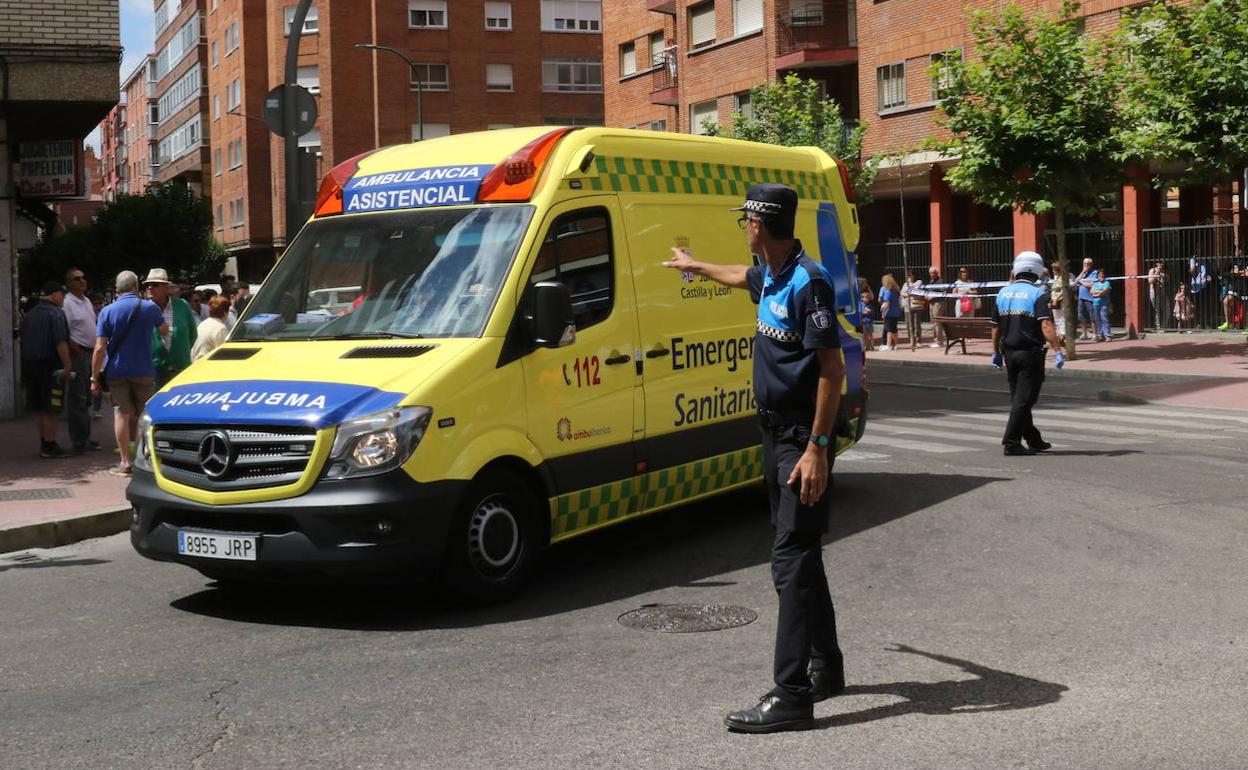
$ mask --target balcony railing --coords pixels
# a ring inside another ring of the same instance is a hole
[[[667,63],[654,70],[651,76],[651,91],[650,100],[651,104],[674,105],[679,104],[678,81],[673,53]]]
[[[785,10],[782,3],[776,15],[777,41],[777,55],[782,56],[806,50],[853,48],[857,46],[856,0],[815,0],[808,2],[796,0]]]

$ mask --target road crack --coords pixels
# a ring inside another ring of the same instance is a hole
[[[191,766],[197,770],[203,768],[212,755],[219,751],[235,734],[235,724],[225,718],[226,705],[223,698],[225,691],[239,684],[238,680],[229,680],[217,689],[210,692],[205,699],[213,706],[216,731],[210,746],[193,757]]]

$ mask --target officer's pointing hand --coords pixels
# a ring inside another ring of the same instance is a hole
[[[796,483],[800,484],[800,499],[803,505],[814,505],[822,496],[826,488],[828,475],[827,451],[810,443],[788,478],[787,484],[792,486]]]
[[[679,247],[672,247],[673,257],[661,264],[665,267],[683,271],[690,271],[695,262],[687,251]]]

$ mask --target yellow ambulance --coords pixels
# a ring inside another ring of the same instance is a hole
[[[536,127],[458,135],[367,152],[333,168],[321,185],[314,215],[278,262],[223,346],[185,371],[147,403],[129,496],[135,510],[131,542],[142,556],[186,564],[220,581],[437,575],[465,598],[494,601],[518,592],[543,546],[757,481],[762,477],[761,441],[751,383],[755,313],[747,293],[661,266],[678,245],[699,259],[729,263],[752,261],[733,211],[752,182],[779,182],[800,193],[796,234],[834,278],[847,372],[836,449],[843,452],[863,435],[867,405],[854,254],[859,228],[844,164],[813,148],[786,148],[715,138],[616,129]],[[327,289],[351,301],[325,302]]]

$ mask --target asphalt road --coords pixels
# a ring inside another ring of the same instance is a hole
[[[724,712],[747,705],[768,688],[775,605],[767,564],[769,529],[759,496],[741,492],[570,543],[551,552],[530,594],[506,607],[465,612],[440,605],[435,597],[392,589],[232,592],[219,589],[189,569],[139,559],[122,535],[54,550],[0,557],[0,765],[6,768],[339,767],[486,768],[1243,768],[1247,758],[1248,526],[1248,412],[1216,414],[1053,398],[1040,423],[1057,446],[1052,456],[1005,458],[999,448],[1001,395],[883,386],[875,388],[869,439],[836,464],[836,521],[825,552],[851,687],[845,695],[817,706],[817,730],[771,736],[729,735],[720,724]],[[725,631],[667,635],[626,629],[616,618],[647,603],[733,604],[758,611],[756,623]]]

